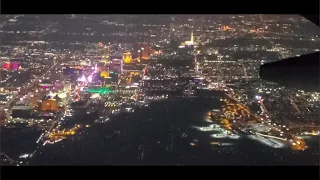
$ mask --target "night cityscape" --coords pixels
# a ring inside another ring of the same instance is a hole
[[[259,69],[262,64],[320,51],[320,30],[316,25],[299,15],[107,15],[0,15],[0,30],[1,36],[0,51],[0,121],[1,131],[0,164],[14,166],[53,165],[273,165],[319,165],[320,107],[320,92],[285,87],[279,84],[263,80],[259,76]]]

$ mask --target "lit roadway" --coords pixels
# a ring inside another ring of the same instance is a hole
[[[261,104],[262,110],[265,112],[263,113],[267,113],[267,110],[263,102],[263,100],[262,98],[259,102],[260,106]]]
[[[10,158],[7,154],[3,153],[0,153],[0,157],[3,156],[8,160],[9,160],[10,163],[18,163],[18,162]]]
[[[292,100],[291,98],[289,99],[291,103],[295,109],[300,115],[301,113],[301,112],[297,105],[294,101],[295,100]]]

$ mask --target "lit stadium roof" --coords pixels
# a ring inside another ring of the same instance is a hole
[[[100,87],[98,88],[88,88],[86,91],[86,92],[93,93],[105,94],[113,92],[113,90],[108,87]]]

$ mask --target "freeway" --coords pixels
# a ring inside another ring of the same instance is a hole
[[[255,134],[265,137],[267,137],[281,140],[285,141],[288,139],[286,138],[282,138],[275,136],[262,134],[257,132]]]
[[[290,101],[293,106],[297,112],[297,113],[302,114],[302,113],[293,99],[289,98]]]
[[[263,100],[262,98],[259,102],[260,106],[261,105],[263,112],[264,113],[268,113],[268,112],[263,102]]]
[[[5,159],[0,161],[4,162],[2,161],[7,161],[11,164],[16,163],[14,164],[18,164],[19,163],[8,156],[8,155],[4,153],[0,153],[0,158],[1,156],[5,157],[1,159]]]

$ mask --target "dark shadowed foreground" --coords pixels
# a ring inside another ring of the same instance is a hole
[[[76,135],[73,141],[68,140],[52,145],[45,146],[33,159],[31,165],[140,165],[144,164],[151,165],[314,165],[319,164],[317,152],[319,152],[317,140],[314,140],[314,145],[310,144],[311,148],[303,152],[291,152],[291,149],[271,149],[250,140],[244,138],[232,141],[236,145],[232,146],[217,147],[210,144],[213,140],[207,132],[199,132],[189,126],[193,125],[202,126],[208,124],[204,120],[205,111],[222,106],[218,100],[208,99],[175,99],[152,103],[149,108],[137,110],[134,114],[123,114],[113,118],[105,124],[97,124],[87,129],[84,136]],[[193,142],[197,142],[194,147],[189,144]]]

